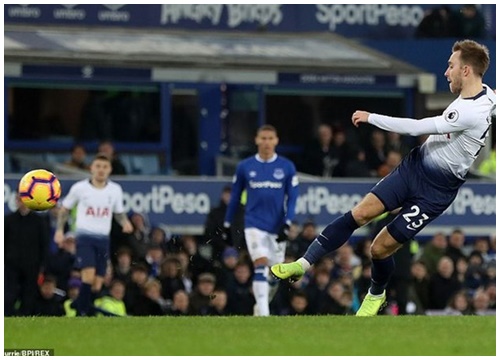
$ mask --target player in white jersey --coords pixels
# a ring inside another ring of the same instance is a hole
[[[108,179],[112,169],[110,159],[102,154],[97,154],[90,167],[91,178],[80,181],[73,185],[62,202],[62,207],[59,212],[56,231],[54,237],[56,243],[61,246],[64,239],[63,229],[69,215],[69,211],[76,205],[77,206],[75,231],[77,246],[75,266],[81,269],[82,284],[79,296],[72,305],[77,311],[78,316],[92,315],[92,293],[96,294],[101,290],[108,261],[110,257],[110,234],[113,214],[125,233],[131,233],[133,229],[132,225],[124,213],[122,187],[118,184]]]
[[[486,47],[470,39],[454,43],[445,74],[452,93],[459,97],[446,108],[442,115],[419,120],[389,117],[362,111],[353,112],[352,121],[355,126],[368,123],[388,131],[411,135],[430,135],[423,145],[413,149],[395,170],[384,178],[350,211],[329,224],[311,245],[304,256],[293,263],[275,265],[270,269],[277,278],[294,280],[301,277],[307,269],[327,253],[335,250],[347,241],[354,231],[383,213],[400,209],[394,220],[381,230],[371,245],[372,265],[371,286],[356,316],[375,316],[386,301],[385,289],[394,270],[393,254],[405,243],[446,210],[455,198],[471,165],[484,145],[496,107],[496,96],[490,88],[482,83],[482,78],[489,65],[489,53]]]

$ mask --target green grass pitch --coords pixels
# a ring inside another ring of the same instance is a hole
[[[4,318],[4,348],[53,348],[56,355],[198,355],[277,355],[300,356],[322,355],[328,356],[367,355],[404,355],[408,356],[427,355],[472,355],[496,355],[495,332],[495,316],[398,316],[381,316],[370,318],[357,318],[353,316],[328,316],[278,317],[139,317],[117,318],[102,317],[98,318]]]

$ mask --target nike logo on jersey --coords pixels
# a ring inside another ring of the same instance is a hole
[[[417,231],[418,230],[414,228],[413,229],[412,224],[409,224],[405,227],[408,229],[413,231]]]

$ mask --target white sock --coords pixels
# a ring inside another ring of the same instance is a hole
[[[256,267],[254,277],[252,284],[253,293],[255,298],[259,316],[270,316],[269,305],[269,284],[267,280],[269,269],[266,265],[265,267]]]
[[[385,292],[385,289],[384,292],[381,294],[377,295],[371,294],[370,290],[368,290],[368,292],[370,295],[371,296],[377,298],[382,298],[384,296]]]
[[[297,262],[301,265],[305,272],[306,271],[310,269],[311,265],[305,258],[301,257],[295,262]]]

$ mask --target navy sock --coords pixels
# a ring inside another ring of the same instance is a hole
[[[81,284],[79,296],[78,295],[77,302],[77,311],[78,315],[82,316],[86,316],[89,315],[90,310],[91,306],[91,284],[83,283]]]
[[[385,289],[395,268],[395,263],[392,255],[383,259],[372,259],[372,268],[370,293],[373,295],[381,295]]]
[[[89,305],[89,309],[87,315],[90,316],[95,316],[96,313],[94,303],[96,299],[100,297],[100,292],[97,292],[91,291],[90,301]]]
[[[311,244],[305,253],[304,257],[310,264],[314,264],[318,261],[325,255],[339,248],[349,239],[352,234],[359,226],[355,221],[350,211],[336,219],[326,227],[316,239]]]

